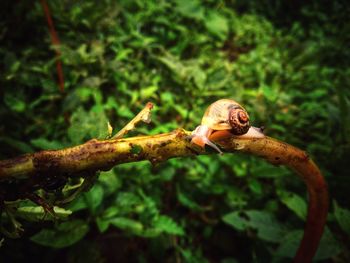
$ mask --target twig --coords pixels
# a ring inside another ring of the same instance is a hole
[[[47,0],[40,0],[41,2],[42,7],[46,17],[48,26],[50,32],[52,44],[54,45],[54,47],[56,54],[56,67],[58,78],[58,82],[61,94],[62,93],[64,92],[64,77],[62,67],[61,57],[61,53],[59,49],[60,43],[59,39],[54,26],[49,7],[46,1]]]
[[[150,123],[151,119],[150,118],[150,112],[153,108],[153,104],[150,102],[148,102],[144,108],[123,128],[116,134],[110,139],[117,139],[121,138],[125,135],[130,131],[134,129],[137,123],[138,123],[141,121],[148,123]]]

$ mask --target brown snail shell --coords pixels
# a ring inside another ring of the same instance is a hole
[[[211,104],[207,109],[202,119],[201,125],[204,125],[213,130],[230,130],[232,134],[237,135],[241,135],[247,133],[250,127],[249,120],[249,116],[245,109],[239,104],[235,101],[230,99],[221,99]]]
[[[191,142],[203,148],[207,145],[217,150],[221,155],[222,151],[214,143],[210,141],[209,137],[216,131],[227,131],[234,135],[243,135],[247,134],[250,129],[249,118],[248,114],[243,107],[234,100],[226,99],[221,99],[211,104],[207,109],[202,119],[201,125],[198,126],[192,133],[192,137]]]

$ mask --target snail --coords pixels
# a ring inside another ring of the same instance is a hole
[[[192,143],[199,146],[203,148],[208,145],[216,150],[222,155],[222,151],[209,139],[212,134],[218,131],[225,131],[225,135],[229,134],[230,135],[242,136],[247,134],[251,137],[264,137],[262,131],[258,128],[250,126],[249,120],[249,116],[246,110],[239,104],[235,101],[230,99],[221,99],[211,104],[207,109],[202,119],[201,123],[192,133]],[[219,137],[217,135],[215,137]]]

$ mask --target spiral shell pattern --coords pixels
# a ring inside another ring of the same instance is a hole
[[[248,113],[243,109],[239,107],[237,108],[232,108],[229,112],[228,120],[230,125],[232,128],[231,130],[232,134],[237,135],[241,135],[247,133],[250,127],[249,118]]]

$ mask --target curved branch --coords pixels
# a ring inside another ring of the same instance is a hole
[[[329,202],[328,188],[325,180],[316,164],[310,159],[307,153],[293,146],[269,137],[261,138],[243,139],[231,138],[227,135],[221,135],[215,138],[215,133],[211,140],[218,139],[220,144],[223,145],[226,150],[230,151],[234,148],[239,151],[261,157],[275,165],[284,165],[295,171],[307,186],[309,200],[308,213],[304,233],[304,235],[294,260],[294,263],[311,262],[317,250],[320,240],[322,236],[327,217]]]
[[[170,133],[148,136],[135,137],[124,139],[114,139],[101,141],[94,139],[84,144],[67,149],[52,151],[45,151],[29,154],[8,160],[0,161],[0,180],[19,178],[28,178],[40,176],[48,176],[59,173],[69,176],[74,176],[83,173],[109,169],[118,164],[146,160],[152,162],[153,164],[164,161],[170,158],[192,156],[200,154],[207,154],[204,149],[198,149],[190,143],[191,132],[179,129]],[[309,199],[308,215],[303,238],[295,258],[293,262],[311,262],[320,241],[326,220],[328,208],[328,192],[326,183],[319,169],[305,152],[288,144],[266,136],[258,138],[252,138],[218,133],[213,134],[210,139],[217,142],[226,152],[242,152],[261,157],[275,165],[285,165],[294,170],[305,183],[308,191]]]

